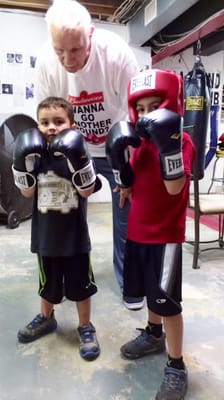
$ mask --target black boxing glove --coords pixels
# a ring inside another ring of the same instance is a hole
[[[68,167],[72,175],[71,180],[74,186],[79,190],[86,190],[94,187],[96,179],[96,175],[92,159],[89,155],[87,147],[85,140],[83,136],[79,131],[72,129],[66,129],[58,134],[52,141],[49,145],[49,151],[55,156],[63,156],[66,158]]]
[[[184,170],[182,152],[182,119],[180,115],[172,111],[165,109],[158,109],[138,119],[136,123],[136,129],[140,136],[150,139],[152,139],[158,148],[160,156],[163,174],[163,178],[166,180],[176,180],[184,175]]]
[[[114,173],[115,181],[120,187],[127,187],[131,186],[134,178],[133,173],[129,161],[130,156],[129,153],[129,146],[135,147],[139,147],[141,143],[141,140],[139,136],[136,132],[134,126],[130,123],[125,121],[121,121],[114,124],[108,133],[106,141],[106,155]]]
[[[47,152],[47,144],[45,139],[42,133],[36,128],[32,128],[25,131],[20,132],[16,138],[14,150],[13,155],[13,163],[12,168],[14,179],[15,184],[20,190],[24,190],[29,189],[34,187],[36,183],[36,176],[35,178],[36,171],[35,169],[36,157],[46,157],[48,153]]]
[[[102,186],[102,182],[98,176],[96,176],[96,177],[93,193],[99,192],[97,191],[101,190]]]

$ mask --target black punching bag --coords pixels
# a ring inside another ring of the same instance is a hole
[[[196,147],[197,167],[198,179],[202,179],[204,175],[205,163],[205,157],[206,143],[207,131],[210,125],[210,106],[211,108],[210,89],[209,78],[205,71],[204,67],[201,61],[200,56],[196,56],[196,60],[192,70],[184,78],[184,126],[189,126],[194,125],[194,131],[193,140]]]
[[[20,221],[30,217],[32,213],[32,205],[33,201],[32,198],[27,198],[23,197],[18,188],[15,186],[12,171],[13,153],[16,136],[22,131],[30,128],[37,127],[37,123],[29,116],[22,114],[16,114],[6,119],[0,126],[0,220],[7,220],[8,226],[10,228],[15,228],[19,225]]]

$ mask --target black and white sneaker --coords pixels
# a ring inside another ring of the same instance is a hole
[[[139,297],[135,298],[133,297],[123,296],[123,303],[126,308],[130,310],[135,311],[142,309],[144,306],[144,297]]]

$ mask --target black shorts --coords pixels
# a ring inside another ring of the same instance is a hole
[[[83,253],[70,257],[47,257],[38,255],[39,271],[39,295],[51,303],[56,304],[60,303],[64,295],[71,301],[81,301],[88,298],[97,292],[97,289],[90,261],[89,253]]]
[[[133,297],[141,297],[146,296],[148,308],[158,315],[165,316],[170,316],[179,314],[182,310],[181,306],[182,296],[182,244],[146,244],[138,243],[127,240],[125,251],[124,270],[124,296]]]

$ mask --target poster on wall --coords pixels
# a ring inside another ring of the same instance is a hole
[[[7,115],[26,112],[34,107],[34,76],[36,61],[36,56],[32,54],[28,54],[19,50],[6,49],[1,53],[0,66],[0,74],[1,78],[0,85],[0,104],[1,114],[5,114]]]

